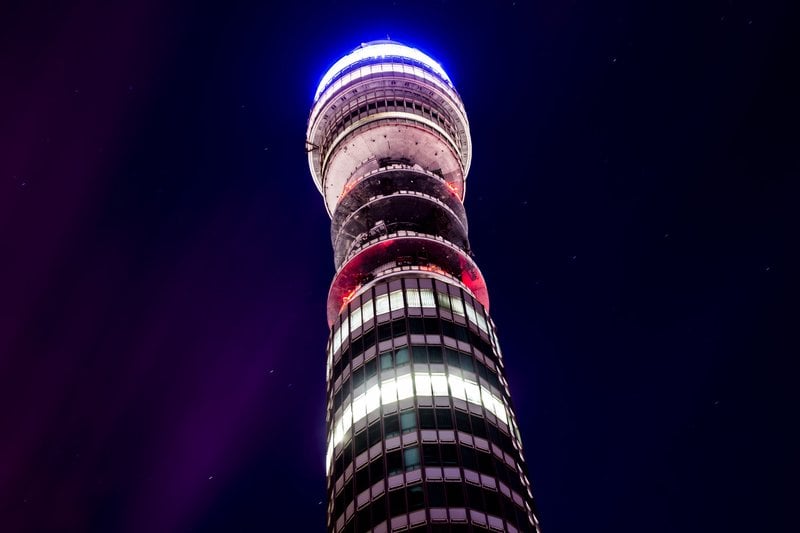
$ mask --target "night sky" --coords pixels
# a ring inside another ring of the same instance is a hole
[[[4,3],[0,9],[0,530],[122,532],[323,531],[325,522],[324,432],[326,293],[334,272],[328,217],[308,170],[303,138],[316,83],[329,65],[361,42],[387,37],[418,47],[439,60],[462,95],[471,123],[475,153],[465,195],[472,245],[488,286],[544,532],[797,532],[797,374],[798,301],[787,288],[794,275],[800,150],[797,18],[786,4],[752,1],[667,2],[623,1],[373,2],[211,4],[163,2]]]

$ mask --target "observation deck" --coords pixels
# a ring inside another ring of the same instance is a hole
[[[391,41],[374,41],[362,45],[335,63],[323,77],[315,94],[315,101],[309,118],[306,142],[310,169],[331,217],[350,182],[369,172],[398,161],[411,161],[422,169],[440,175],[463,198],[465,181],[471,161],[471,142],[467,117],[461,99],[441,66],[419,50]]]

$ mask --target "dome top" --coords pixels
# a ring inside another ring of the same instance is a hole
[[[362,44],[333,64],[321,79],[315,94],[314,101],[318,100],[321,94],[339,73],[351,66],[364,60],[386,58],[404,58],[419,62],[442,78],[446,83],[452,87],[451,81],[441,66],[433,59],[419,50],[390,40],[377,40]]]

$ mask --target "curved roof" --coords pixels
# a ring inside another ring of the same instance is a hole
[[[340,59],[330,67],[321,80],[317,88],[314,99],[315,103],[324,90],[336,77],[339,73],[358,62],[368,59],[389,58],[393,57],[410,59],[421,63],[437,74],[452,87],[451,81],[441,66],[433,59],[419,50],[394,41],[380,40],[364,43]]]

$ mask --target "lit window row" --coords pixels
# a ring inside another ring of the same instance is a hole
[[[413,372],[383,381],[370,387],[363,393],[355,397],[343,410],[341,415],[334,421],[332,438],[330,439],[326,456],[326,468],[329,473],[334,447],[342,442],[345,435],[353,425],[383,405],[413,397],[418,396],[450,396],[471,403],[482,406],[505,424],[510,424],[505,405],[500,397],[496,396],[487,388],[471,380],[445,373]]]
[[[460,297],[441,292],[428,288],[405,288],[381,295],[369,300],[342,316],[341,324],[335,327],[332,332],[328,350],[327,365],[329,377],[334,356],[348,337],[364,324],[371,324],[372,319],[376,316],[405,308],[434,308],[438,307],[459,316],[464,317],[486,334],[492,338],[494,346],[498,346],[492,328],[480,309],[476,311],[474,306]]]

